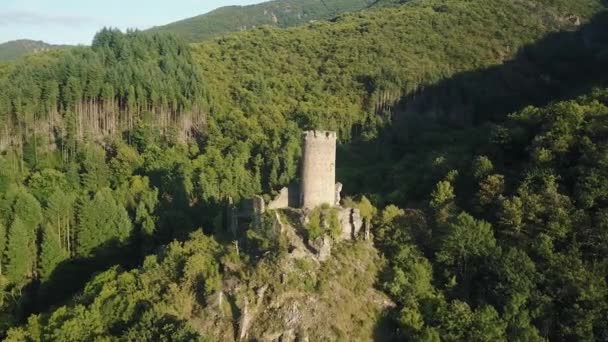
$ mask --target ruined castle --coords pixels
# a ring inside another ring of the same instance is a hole
[[[273,210],[289,208],[300,209],[305,213],[321,206],[333,207],[339,209],[339,217],[342,228],[342,239],[354,239],[363,225],[360,216],[358,209],[340,207],[340,193],[343,185],[336,182],[336,145],[337,137],[335,131],[311,130],[303,133],[302,140],[301,178],[299,183],[294,183],[280,190],[278,194],[267,204],[262,196],[255,196],[251,199],[244,201],[238,206],[233,206],[232,211],[229,215],[231,229],[235,234],[240,223],[248,223],[255,222],[267,210]]]

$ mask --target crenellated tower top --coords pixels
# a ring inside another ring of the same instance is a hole
[[[336,132],[334,131],[315,130],[311,130],[309,131],[305,131],[303,134],[304,139],[319,139],[336,140],[337,138]]]

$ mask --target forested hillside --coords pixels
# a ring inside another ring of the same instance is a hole
[[[395,0],[275,0],[253,5],[245,6],[229,6],[220,8],[205,14],[150,29],[150,32],[174,33],[190,42],[199,42],[231,33],[263,26],[275,26],[283,28],[301,25],[316,20],[324,20],[331,19],[343,13],[356,11],[368,8],[395,4],[406,2]]]
[[[24,39],[20,40],[11,41],[0,44],[0,61],[5,61],[14,60],[30,54],[41,53],[53,49],[62,48],[66,48],[67,46],[47,44],[47,43],[40,41],[36,41]]]
[[[2,132],[0,170],[0,335],[12,340],[61,341],[104,339],[153,340],[239,339],[218,334],[232,329],[223,314],[239,317],[244,299],[299,296],[327,301],[329,313],[318,332],[296,330],[296,334],[320,339],[469,340],[608,340],[607,226],[608,180],[606,169],[608,114],[608,14],[599,1],[535,0],[414,0],[397,7],[372,9],[289,29],[263,27],[192,46],[172,35],[102,30],[90,47],[44,53],[0,68],[0,125]],[[338,175],[351,204],[360,207],[372,224],[373,244],[343,242],[327,266],[283,263],[286,250],[280,234],[269,228],[253,228],[234,237],[225,230],[224,204],[261,193],[272,193],[297,178],[301,130],[317,128],[336,130],[339,134]],[[264,327],[271,331],[288,318],[269,315]],[[241,296],[222,306],[223,291],[229,288]],[[311,325],[313,313],[299,318]]]

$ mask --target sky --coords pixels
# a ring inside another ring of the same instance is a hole
[[[230,5],[245,5],[263,2],[263,0],[172,0],[168,1],[158,0],[0,0],[0,43],[18,39],[27,39],[40,40],[54,44],[90,44],[95,33],[104,26],[124,29],[131,28],[144,29],[165,24],[205,13],[219,7]]]

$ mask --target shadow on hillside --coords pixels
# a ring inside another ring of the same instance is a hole
[[[453,127],[463,127],[480,124],[486,121],[503,121],[506,115],[530,105],[542,106],[556,100],[574,97],[585,93],[595,86],[605,85],[608,72],[605,66],[608,61],[608,12],[601,12],[589,22],[571,31],[563,31],[550,34],[532,44],[525,46],[518,51],[514,58],[502,64],[485,69],[461,73],[433,85],[422,87],[416,92],[401,99],[397,106],[394,127],[400,131],[405,127],[410,130],[418,130],[407,123],[420,114],[422,120],[433,119],[439,123]]]
[[[603,12],[575,30],[553,33],[521,49],[511,61],[485,69],[461,73],[432,85],[426,86],[388,106],[391,124],[386,126],[370,141],[357,140],[338,147],[337,177],[344,185],[345,195],[366,194],[379,207],[392,203],[402,207],[415,207],[424,205],[434,186],[449,170],[470,165],[474,156],[489,153],[494,148],[490,142],[492,127],[505,121],[510,113],[516,112],[528,106],[544,106],[555,101],[572,99],[587,93],[594,88],[608,86],[608,12]],[[380,341],[403,340],[396,323],[397,309],[387,311],[376,327],[375,338]],[[520,151],[507,151],[503,161],[503,166],[511,160],[524,160],[527,153],[524,149]],[[434,173],[438,158],[447,158],[447,166]],[[457,194],[457,198],[468,198],[471,194]]]
[[[374,328],[374,341],[393,342],[402,341],[398,333],[399,327],[393,318],[390,312],[383,312],[376,324]]]
[[[146,256],[153,254],[162,246],[174,240],[185,241],[191,233],[200,227],[211,227],[216,213],[221,211],[221,204],[213,203],[191,203],[183,179],[173,177],[172,169],[164,172],[160,171],[155,171],[147,175],[153,185],[164,193],[172,193],[172,198],[161,198],[156,210],[158,214],[157,223],[153,236],[146,235],[136,225],[126,243],[111,239],[95,249],[89,257],[69,259],[59,264],[54,270],[49,279],[42,283],[32,283],[23,299],[23,319],[34,313],[45,312],[52,308],[63,305],[75,295],[84,289],[85,285],[98,273],[105,271],[111,267],[117,265],[123,269],[128,270],[139,267]]]
[[[343,183],[346,194],[367,193],[383,205],[385,199],[399,205],[411,204],[409,199],[430,194],[429,187],[435,185],[436,177],[428,172],[436,158],[449,158],[454,164],[467,165],[474,154],[483,154],[490,148],[489,143],[492,125],[503,122],[509,114],[530,106],[543,106],[554,101],[574,98],[588,92],[595,87],[606,85],[608,80],[608,24],[608,12],[601,12],[589,22],[573,30],[553,33],[519,50],[513,59],[489,68],[461,73],[432,85],[422,86],[415,92],[403,97],[396,103],[386,105],[378,115],[390,116],[390,125],[385,126],[372,141],[357,140],[338,147],[338,179]],[[410,194],[403,197],[397,194]]]
[[[37,313],[46,311],[54,307],[65,304],[76,293],[83,290],[86,283],[91,280],[94,275],[104,271],[113,266],[118,265],[125,269],[130,269],[137,266],[140,260],[139,251],[132,243],[122,243],[116,240],[110,240],[105,243],[94,250],[89,257],[83,258],[77,258],[61,262],[54,270],[48,280],[38,285],[34,295],[35,300],[31,308],[28,309],[29,313]]]

